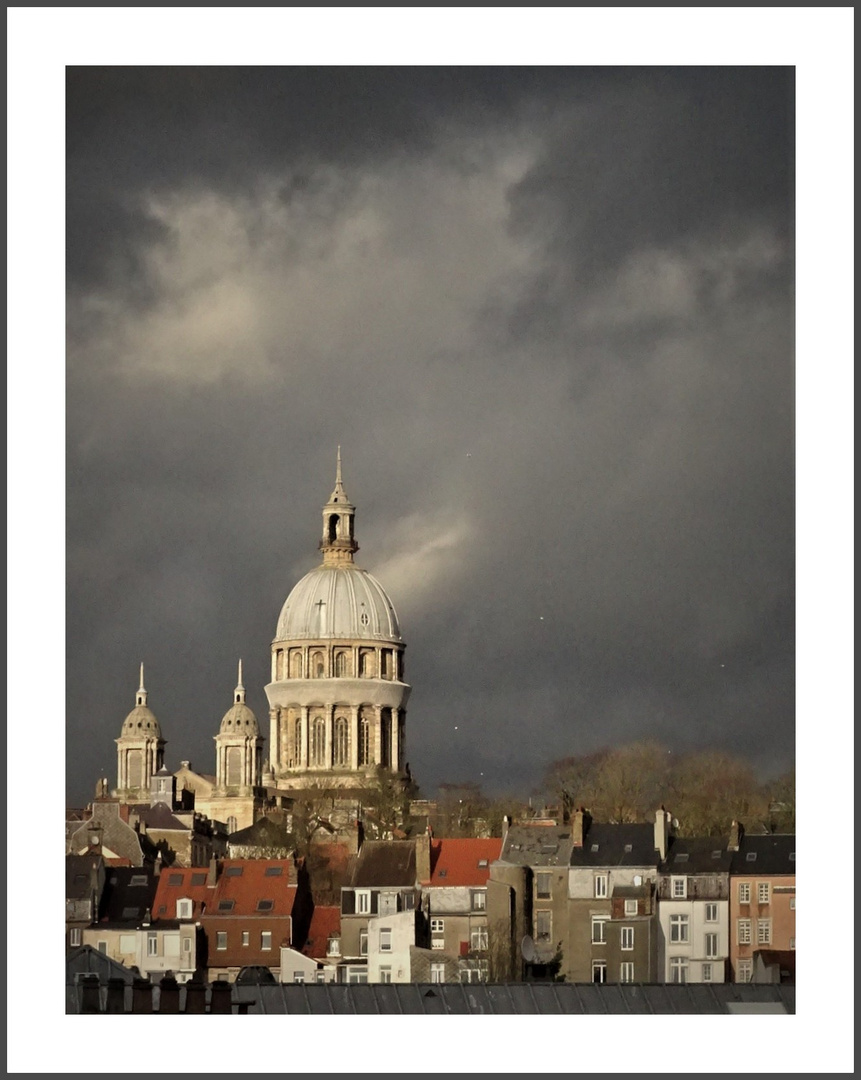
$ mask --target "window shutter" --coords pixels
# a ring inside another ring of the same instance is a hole
[[[344,889],[342,892],[342,914],[355,914],[355,892],[351,889]]]
[[[379,894],[377,890],[371,890],[371,914],[378,914],[379,900]]]

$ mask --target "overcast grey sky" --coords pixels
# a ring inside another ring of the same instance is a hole
[[[440,781],[482,780],[487,789],[529,791],[551,759],[637,739],[659,739],[675,750],[714,746],[747,756],[762,771],[784,770],[794,759],[793,153],[794,77],[791,68],[192,69],[71,68],[67,80],[67,679],[69,799],[86,801],[100,771],[114,779],[116,739],[144,661],[150,700],[167,740],[166,762],[214,771],[213,735],[232,698],[237,658],[243,658],[248,699],[268,735],[265,685],[276,618],[290,587],[316,563],[321,506],[332,487],[336,446],[342,445],[345,485],[357,507],[358,563],[381,579],[401,616],[411,694],[406,753],[419,784],[431,796]]]

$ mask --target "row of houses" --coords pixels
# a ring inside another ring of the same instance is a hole
[[[320,845],[329,858],[212,858],[205,867],[115,866],[97,852],[67,856],[67,949],[85,945],[156,982],[169,971],[181,984],[202,973],[208,980],[345,983],[456,983],[552,980],[582,983],[701,983],[794,982],[795,918],[795,836],[747,834],[736,824],[726,842],[675,837],[671,817],[662,807],[651,824],[596,824],[582,809],[563,825],[553,821],[506,825],[504,837],[491,839],[434,838],[429,830],[412,839],[363,842],[356,854],[340,852],[339,873],[331,873],[339,844]],[[314,880],[324,863],[328,868],[325,891]],[[246,836],[240,850],[251,856],[254,848]]]

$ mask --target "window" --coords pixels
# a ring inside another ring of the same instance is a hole
[[[221,931],[216,932],[216,949],[219,951],[223,951],[227,949],[227,932]]]
[[[271,931],[261,931],[261,950],[267,951],[272,949],[272,935]]]
[[[711,958],[717,958],[719,954],[718,947],[718,934],[714,933],[707,933],[705,936],[705,956]]]
[[[751,932],[751,919],[739,919],[737,922],[737,938],[738,944],[743,945],[750,944],[752,939]]]
[[[327,945],[327,956],[340,956],[340,938],[335,935],[329,937]]]
[[[359,951],[360,956],[367,956],[368,952],[368,934],[367,930],[360,930]]]
[[[104,940],[99,940],[97,946],[98,952],[104,955],[107,955],[108,947],[108,943]]]
[[[471,895],[472,905],[472,909],[476,911],[482,911],[486,910],[486,891],[482,890],[473,890]]]
[[[470,946],[472,951],[486,951],[488,947],[488,930],[486,926],[473,928],[471,931],[470,938]]]
[[[712,964],[710,963],[703,963],[701,970],[701,977],[703,983],[711,982],[713,977]]]
[[[359,766],[368,766],[371,762],[371,724],[368,716],[363,712],[359,721],[359,758],[358,762]]]
[[[630,983],[634,982],[634,964],[631,962],[623,962],[620,966],[620,983]]]
[[[191,899],[181,899],[177,901],[176,908],[176,915],[177,919],[191,919],[192,917],[193,903]]]
[[[751,982],[752,976],[752,960],[739,960],[737,966],[737,982],[743,983],[747,983]]]
[[[621,949],[625,951],[633,950],[634,946],[634,928],[629,926],[623,926],[621,929]]]
[[[304,984],[305,980],[305,973],[302,971],[293,971],[293,984]]]
[[[689,941],[689,919],[688,915],[679,914],[670,916],[670,941],[674,943],[685,943]]]
[[[241,943],[243,947],[250,947],[250,931],[244,930],[241,934]]]
[[[392,933],[390,928],[381,928],[380,931],[380,946],[379,944],[380,951],[392,951]]]
[[[684,899],[687,895],[687,877],[671,877],[671,894],[674,899]]]
[[[206,882],[207,875],[203,873],[193,873],[191,877],[191,882],[190,882],[192,886],[200,886],[205,884]]]
[[[594,883],[594,894],[596,898],[606,898],[608,894],[608,875],[604,874],[599,874],[595,876]]]
[[[389,892],[381,892],[378,897],[378,914],[383,915],[394,914],[398,911],[397,898],[397,893]]]
[[[606,943],[606,924],[608,920],[608,916],[592,916],[592,933],[591,940],[593,944],[602,944]]]
[[[147,956],[158,956],[158,935],[154,932],[149,932],[147,935]]]
[[[624,914],[627,916],[633,916],[637,915],[638,909],[638,903],[636,899],[626,899],[624,902]]]
[[[789,902],[789,906],[791,910],[795,910],[796,906],[796,899],[795,897],[791,897]]]
[[[256,910],[259,912],[271,911],[274,907],[274,900],[268,899],[260,899],[258,901]]]
[[[179,873],[171,873],[168,878],[168,886],[182,886],[183,882],[183,874]]]
[[[323,716],[316,716],[311,723],[311,764],[317,766],[321,766],[326,764],[325,758],[326,730],[325,720]]]
[[[795,944],[795,937],[790,937],[789,944],[789,949],[793,951],[794,951],[796,947]]]
[[[670,983],[683,984],[687,982],[688,966],[688,961],[686,957],[672,957],[670,960]]]
[[[761,945],[767,945],[771,944],[772,938],[772,919],[759,919],[757,922],[757,943]]]
[[[550,911],[542,911],[540,910],[535,913],[535,937],[536,941],[548,941],[551,939],[552,917]]]
[[[714,922],[718,921],[718,905],[715,903],[707,903],[705,906],[705,922]]]
[[[146,886],[148,883],[148,879],[147,875],[132,875],[128,884],[133,887],[142,886]]]
[[[225,876],[230,877],[235,877],[242,876],[243,872],[243,867],[234,865],[232,866],[228,866],[225,870]],[[235,832],[235,827],[236,819],[231,817],[232,818],[228,818],[228,822],[233,822]]]
[[[70,946],[80,946],[82,942],[82,932],[81,928],[70,928]]]
[[[283,867],[279,865],[267,866],[264,871],[264,877],[271,877],[282,876],[283,872]]]
[[[435,933],[440,934],[444,932],[444,920],[440,918],[432,918],[430,922],[431,933]]]
[[[325,983],[325,974],[323,970],[317,970],[315,974],[315,979],[316,983]]]
[[[746,861],[751,862],[755,862],[757,857],[757,852],[753,851],[749,851],[746,855]]]
[[[738,902],[741,904],[746,904],[750,903],[751,893],[751,885],[747,882],[740,882],[738,885]]]
[[[540,899],[549,899],[551,896],[552,874],[545,872],[538,872],[536,875],[536,897]]]
[[[385,967],[380,967],[379,972],[380,977],[379,981],[383,984],[391,984],[392,980],[392,968],[387,966]]]
[[[334,753],[334,765],[340,767],[347,767],[350,763],[349,723],[346,717],[340,716],[335,719]]]
[[[228,834],[230,834],[237,831],[237,826],[238,824],[236,816],[229,816],[227,822],[227,828]],[[240,872],[241,874],[241,868],[239,868]]]
[[[431,983],[445,983],[445,963],[431,963],[430,968],[430,979]]]
[[[227,899],[218,901],[217,912],[224,913],[230,912],[234,909],[235,901],[232,899]]]
[[[443,950],[445,946],[444,938],[440,937],[433,937],[431,943],[431,948],[437,950]]]
[[[359,914],[366,914],[370,913],[371,907],[370,901],[371,897],[370,890],[356,890],[356,912]]]
[[[757,887],[758,901],[759,904],[768,904],[770,901],[770,882],[760,882]]]
[[[595,983],[600,983],[602,984],[606,982],[606,976],[607,966],[606,961],[593,961],[592,966],[592,981]]]

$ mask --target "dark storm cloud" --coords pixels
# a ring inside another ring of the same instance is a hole
[[[114,739],[133,699],[140,659],[173,767],[184,757],[212,772],[213,742],[242,655],[250,702],[269,735],[265,696],[271,635],[284,597],[315,561],[320,508],[332,486],[335,446],[344,446],[346,488],[357,505],[358,561],[382,580],[401,615],[411,685],[407,758],[429,795],[439,781],[481,779],[487,788],[530,787],[551,758],[650,736],[676,747],[716,746],[749,755],[761,769],[782,769],[793,759],[793,688],[792,79],[785,70],[372,69],[71,69],[69,75],[68,665],[69,799],[86,800],[99,770],[114,778]]]

